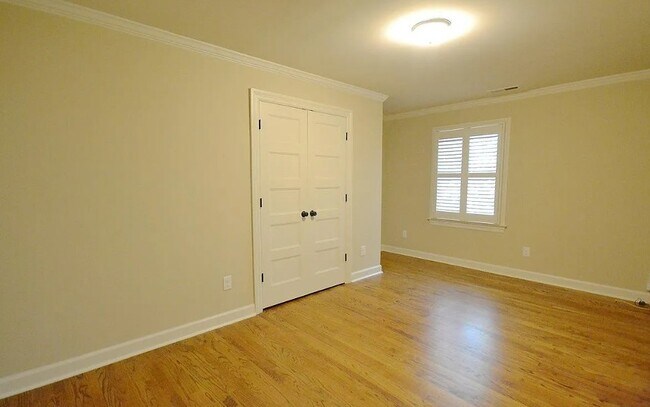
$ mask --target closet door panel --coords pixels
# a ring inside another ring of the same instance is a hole
[[[260,208],[262,286],[262,307],[267,307],[336,285],[343,283],[345,278],[345,213],[346,145],[347,118],[272,103],[260,102],[261,128],[259,134],[260,168],[260,187],[263,203]]]
[[[262,295],[263,308],[304,295],[311,288],[308,263],[310,259],[310,241],[306,238],[307,230],[306,219],[301,216],[301,212],[308,208],[309,199],[308,178],[308,116],[305,110],[268,103],[261,103],[260,112],[263,126],[260,132],[260,164],[261,168],[260,181],[263,203],[261,210],[262,269],[264,276]]]
[[[344,239],[345,221],[345,206],[346,142],[347,118],[316,112],[309,112],[309,148],[308,152],[310,209],[318,213],[311,219],[309,235],[313,249],[309,263],[310,272],[314,277],[311,281],[313,291],[329,287],[344,282],[345,243]]]

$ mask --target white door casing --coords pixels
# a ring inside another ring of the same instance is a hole
[[[351,113],[345,110],[252,89],[251,94],[251,121],[254,278],[256,311],[261,312],[263,308],[345,282],[350,280],[350,262],[346,262],[351,234],[350,216],[351,186]],[[301,217],[301,211],[316,211],[315,216]]]

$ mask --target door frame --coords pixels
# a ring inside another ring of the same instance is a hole
[[[262,303],[261,299],[262,291],[261,277],[262,273],[261,260],[262,253],[261,246],[261,217],[259,209],[260,191],[260,151],[259,138],[260,102],[267,102],[296,108],[339,116],[346,118],[347,124],[348,139],[346,143],[346,165],[345,188],[348,195],[348,200],[345,206],[345,249],[348,256],[345,266],[345,283],[349,283],[351,279],[352,252],[351,248],[352,240],[352,205],[354,198],[352,192],[352,160],[353,142],[352,111],[350,110],[271,92],[250,88],[250,133],[251,155],[251,202],[253,234],[253,265],[254,299],[256,313],[262,313]]]

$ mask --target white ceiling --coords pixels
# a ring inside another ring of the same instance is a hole
[[[264,59],[390,95],[384,106],[387,114],[492,96],[488,90],[519,84],[521,91],[597,77],[650,68],[650,0],[462,0],[440,1],[378,0],[169,0],[145,1],[120,0],[73,0],[72,2]],[[437,47],[421,48],[391,43],[384,34],[386,26],[401,15],[427,8],[458,9],[475,17],[474,29],[463,37]]]

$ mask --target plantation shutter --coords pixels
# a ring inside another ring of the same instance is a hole
[[[432,214],[434,219],[497,224],[499,217],[499,200],[501,161],[504,129],[503,123],[436,131],[434,135],[434,155],[432,197]]]
[[[448,214],[450,218],[457,218],[460,213],[461,203],[461,180],[462,166],[463,144],[463,138],[442,138],[438,140],[437,178],[436,187],[436,211],[442,213]]]

